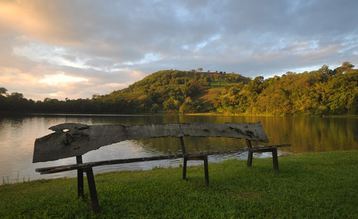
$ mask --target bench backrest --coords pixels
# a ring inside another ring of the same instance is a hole
[[[81,155],[104,146],[118,142],[128,140],[163,137],[180,137],[182,142],[184,136],[199,137],[224,137],[245,139],[249,141],[269,142],[261,124],[261,123],[220,124],[202,123],[180,124],[164,124],[142,125],[134,125],[130,126],[122,125],[89,125],[74,123],[63,123],[49,128],[55,132],[40,138],[36,139],[34,149],[33,162],[41,162],[54,160]],[[184,148],[182,153],[185,153]]]

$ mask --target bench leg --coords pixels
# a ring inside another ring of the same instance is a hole
[[[247,165],[248,167],[252,167],[253,155],[253,151],[249,150],[248,153]]]
[[[83,177],[83,171],[82,169],[78,169],[77,172],[77,183],[78,197],[83,199],[84,198],[84,194]],[[82,156],[76,156],[76,160],[77,164],[81,164],[83,163],[82,158]]]
[[[187,158],[184,157],[183,160],[183,167],[182,172],[183,170],[182,175],[182,177],[185,181],[187,179],[186,175],[187,169]]]
[[[77,172],[77,184],[78,194],[78,198],[82,198],[83,200],[84,196],[84,192],[83,177],[83,170],[78,169]]]
[[[273,148],[272,151],[273,167],[274,170],[277,175],[279,172],[279,166],[278,161],[277,148]]]
[[[204,162],[204,167],[205,179],[205,183],[207,187],[209,184],[209,178],[208,163],[208,158],[207,156],[203,158]]]
[[[87,179],[90,193],[91,202],[91,206],[94,212],[99,212],[100,209],[98,200],[94,176],[92,168],[90,168],[86,170]]]

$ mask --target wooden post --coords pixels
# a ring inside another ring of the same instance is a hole
[[[208,156],[205,156],[203,160],[204,160],[204,167],[205,179],[205,183],[207,187],[209,184],[209,178],[208,163]]]
[[[99,212],[100,210],[99,202],[98,201],[96,188],[94,176],[93,171],[91,166],[90,168],[89,168],[85,170],[86,172],[87,178],[90,194],[91,202],[91,206],[94,212]]]
[[[249,149],[248,150],[247,166],[250,167],[252,167],[253,156],[252,145],[251,141],[247,139],[246,138],[246,143]]]
[[[252,152],[250,148],[248,152],[247,166],[249,167],[252,167],[253,155],[253,150]]]
[[[278,161],[277,148],[273,148],[272,151],[273,167],[274,170],[277,175],[279,172],[279,166]]]
[[[187,179],[186,175],[187,169],[187,159],[185,156],[183,159],[183,168],[182,172],[183,170],[182,175],[182,177],[185,181]]]
[[[77,169],[77,185],[78,193],[78,197],[83,199],[84,198],[84,194],[83,177],[83,170],[81,169]],[[82,156],[76,156],[76,160],[77,164],[81,164],[83,163],[82,158]]]
[[[186,175],[187,176],[186,172],[187,174],[187,159],[188,161],[187,157],[185,145],[184,141],[184,137],[182,136],[180,136],[180,143],[183,156],[183,164],[182,177],[185,181],[187,179]]]

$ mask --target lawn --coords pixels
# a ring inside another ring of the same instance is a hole
[[[76,179],[41,180],[37,181],[0,186],[0,218],[17,218],[21,217],[42,218],[147,218],[263,218],[358,218],[358,151],[341,152],[312,153],[292,155],[279,158],[280,166],[280,175],[275,175],[272,170],[271,159],[254,159],[254,168],[247,168],[245,161],[231,160],[216,164],[210,163],[209,167],[210,181],[210,187],[205,187],[204,183],[202,166],[190,167],[188,171],[189,181],[181,180],[181,169],[177,168],[161,169],[156,169],[148,171],[120,172],[101,174],[96,175],[97,188],[101,207],[101,213],[95,214],[90,211],[87,203],[76,199]],[[86,186],[85,190],[88,197],[88,190]]]

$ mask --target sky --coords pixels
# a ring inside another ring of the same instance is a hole
[[[93,94],[106,94],[125,87],[153,72],[165,69],[187,70],[200,68],[213,71],[237,72],[247,77],[280,75],[288,71],[302,71],[316,69],[327,63],[332,69],[347,60],[358,66],[358,0],[212,0],[127,0],[106,0],[102,1],[92,0],[0,0],[0,87],[5,87],[10,92],[21,92],[27,98],[42,100],[47,97],[60,99],[91,98]]]

